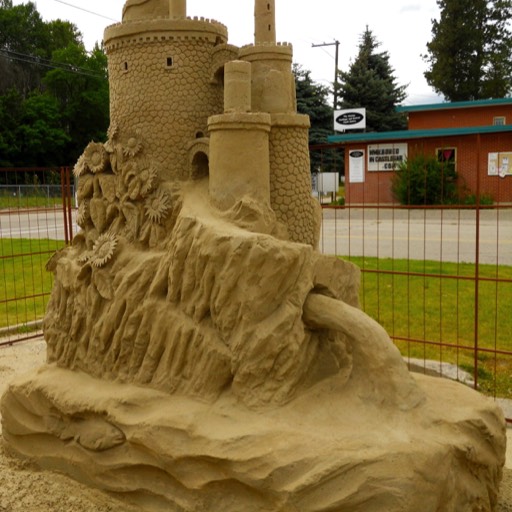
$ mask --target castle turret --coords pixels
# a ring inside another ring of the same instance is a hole
[[[275,13],[275,0],[256,0],[255,3],[254,15],[255,19],[255,45],[268,43],[271,44],[276,44]]]
[[[186,0],[169,0],[169,16],[171,19],[176,18],[185,18],[187,15],[187,5]]]
[[[243,61],[233,61],[225,64],[225,77],[224,114],[210,117],[208,122],[210,134],[210,176],[209,185],[210,197],[215,205],[225,210],[230,208],[243,198],[249,198],[266,207],[270,207],[269,172],[269,147],[270,115],[266,113],[250,113],[251,103],[251,64]]]

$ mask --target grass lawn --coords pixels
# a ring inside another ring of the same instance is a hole
[[[32,196],[22,197],[3,195],[0,194],[0,209],[6,209],[15,210],[31,208],[55,208],[62,207],[62,198],[60,197]],[[72,199],[72,204],[74,204],[74,199]]]
[[[478,343],[477,370],[479,386],[482,391],[512,399],[512,267],[502,266],[480,265],[478,285],[475,278],[476,268],[474,264],[463,264],[429,261],[348,257],[364,271],[361,278],[361,305],[366,312],[384,326],[404,355],[454,363],[473,374],[475,365],[475,343]],[[427,275],[412,275],[390,274],[385,272],[398,272]],[[485,350],[510,352],[510,355],[492,353]],[[477,312],[475,304],[477,286],[479,302]],[[475,335],[475,316],[477,326]],[[500,283],[497,279],[506,280]]]
[[[60,241],[44,239],[10,239],[0,239],[0,327],[17,325],[41,319],[44,313],[53,282],[53,275],[45,270],[45,264],[54,252],[64,246],[64,242]]]

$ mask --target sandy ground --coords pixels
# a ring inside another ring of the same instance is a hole
[[[37,470],[26,463],[10,457],[0,439],[0,512],[62,512],[135,512],[143,510],[136,506],[130,507],[103,492],[86,487],[60,474]],[[45,357],[45,343],[41,339],[20,343],[10,347],[0,347],[0,394],[2,394],[9,382],[16,374],[25,372],[44,363]],[[512,512],[512,429],[508,428],[508,437],[507,461],[501,488],[500,503],[495,512]]]

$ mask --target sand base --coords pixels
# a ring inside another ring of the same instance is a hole
[[[39,370],[15,379],[2,399],[3,434],[11,449],[42,468],[61,471],[90,486],[113,492],[128,503],[141,506],[144,510],[249,512],[392,511],[496,511],[498,484],[502,474],[505,433],[502,413],[494,403],[460,384],[422,376],[415,377],[427,396],[426,402],[411,412],[394,411],[363,403],[356,397],[348,398],[339,387],[341,379],[332,378],[316,386],[299,399],[274,411],[251,412],[226,393],[213,405],[144,388],[101,381],[87,375],[44,365]]]

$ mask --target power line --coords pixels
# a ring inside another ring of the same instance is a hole
[[[12,56],[28,59],[35,64],[42,64],[61,69],[66,69],[82,71],[82,72],[93,75],[104,76],[104,74],[100,71],[96,71],[86,68],[72,64],[64,62],[56,62],[50,59],[30,54],[20,53],[22,52],[16,52],[12,50],[0,49],[3,53],[7,53],[12,58]]]
[[[106,16],[86,9],[70,3],[66,2],[62,0],[53,0],[57,2],[68,6],[88,13],[117,23],[120,21]]]
[[[72,65],[60,66],[49,64],[35,60],[9,55],[10,52],[4,50],[0,50],[0,56],[6,59],[40,66],[53,69],[57,69],[71,73],[86,76],[93,78],[100,79],[107,79],[103,74],[94,74],[93,75],[94,71],[86,72],[80,70],[83,68],[76,68]]]

